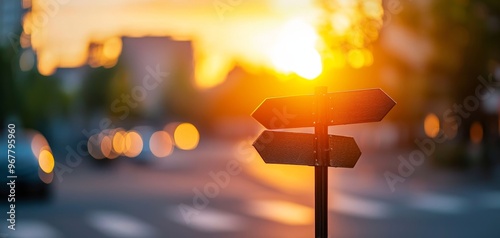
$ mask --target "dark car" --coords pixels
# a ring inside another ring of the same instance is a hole
[[[38,132],[30,130],[24,130],[20,128],[15,128],[13,133],[6,131],[2,132],[1,134],[0,147],[5,151],[1,153],[0,162],[0,182],[2,187],[1,194],[2,198],[10,199],[15,198],[15,201],[38,198],[39,199],[47,199],[50,195],[50,184],[53,173],[52,171],[54,164],[52,153],[48,144],[43,135]],[[42,156],[43,162],[39,161],[39,156]],[[9,138],[7,133],[15,135]],[[10,153],[7,152],[10,148]]]

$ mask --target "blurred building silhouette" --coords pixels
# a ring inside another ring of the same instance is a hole
[[[9,46],[13,47],[17,47],[19,41],[21,25],[21,20],[23,13],[23,9],[21,3],[23,1],[0,0],[0,46],[4,47]]]

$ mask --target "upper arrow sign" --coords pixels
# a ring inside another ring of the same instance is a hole
[[[315,134],[269,131],[264,131],[258,138],[253,145],[266,163],[281,164],[307,165],[312,166],[317,165],[315,160],[316,156],[314,152],[316,149],[314,141]],[[329,135],[329,153],[328,166],[333,167],[353,168],[360,157],[361,153],[355,141],[352,137]]]
[[[396,103],[384,92],[380,89],[370,89],[366,90],[352,91],[328,93],[329,100],[328,105],[328,125],[334,125],[349,124],[371,122],[381,121],[389,111],[393,108]],[[268,98],[253,112],[252,116],[264,126],[269,129],[305,127],[314,126],[314,99],[314,95],[306,95],[302,96],[296,96],[276,98]]]

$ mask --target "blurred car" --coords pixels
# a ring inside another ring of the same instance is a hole
[[[15,127],[14,139],[15,141],[13,151],[14,159],[8,157],[8,148],[7,131],[2,132],[1,135],[0,146],[4,151],[0,160],[0,181],[2,188],[0,193],[2,197],[7,198],[11,192],[11,188],[15,188],[15,201],[31,199],[49,199],[51,192],[50,184],[53,172],[52,171],[54,164],[53,158],[47,142],[43,136],[38,132],[29,130],[25,130]],[[44,151],[44,160],[48,161],[48,166],[45,166],[45,170],[49,167],[51,171],[47,173],[43,171],[37,158],[41,153],[36,156],[34,151]],[[7,176],[18,176],[15,178],[10,178]],[[14,173],[10,174],[10,168]],[[14,166],[9,167],[10,163]]]

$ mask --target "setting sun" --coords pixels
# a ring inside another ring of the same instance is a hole
[[[271,57],[273,64],[277,70],[286,73],[295,73],[304,78],[311,80],[319,76],[322,70],[322,65],[321,58],[315,47],[318,36],[313,28],[305,23],[297,20],[293,20],[284,26],[271,53]]]
[[[314,0],[293,1],[293,3],[278,0],[270,1],[258,0],[239,5],[233,13],[226,12],[222,18],[218,15],[211,2],[201,1],[176,1],[172,0],[143,2],[138,0],[123,1],[110,1],[98,8],[96,3],[87,3],[89,7],[80,9],[81,15],[72,14],[72,10],[87,1],[77,0],[62,4],[48,22],[41,24],[39,19],[45,16],[44,1],[33,1],[33,9],[23,17],[23,27],[25,32],[30,35],[30,44],[37,56],[37,70],[44,75],[50,75],[56,72],[57,68],[78,67],[87,64],[93,67],[113,67],[118,61],[123,49],[131,46],[121,41],[125,37],[138,38],[146,36],[171,38],[175,41],[189,41],[192,48],[193,60],[194,85],[198,88],[212,88],[224,82],[229,72],[238,66],[252,72],[261,70],[275,74],[279,77],[293,75],[310,80],[314,79],[328,69],[350,66],[355,69],[372,65],[373,58],[367,46],[377,38],[382,22],[383,10],[381,0],[331,1],[328,8]],[[94,17],[83,20],[79,16],[90,14]],[[114,18],[108,18],[111,12]]]

